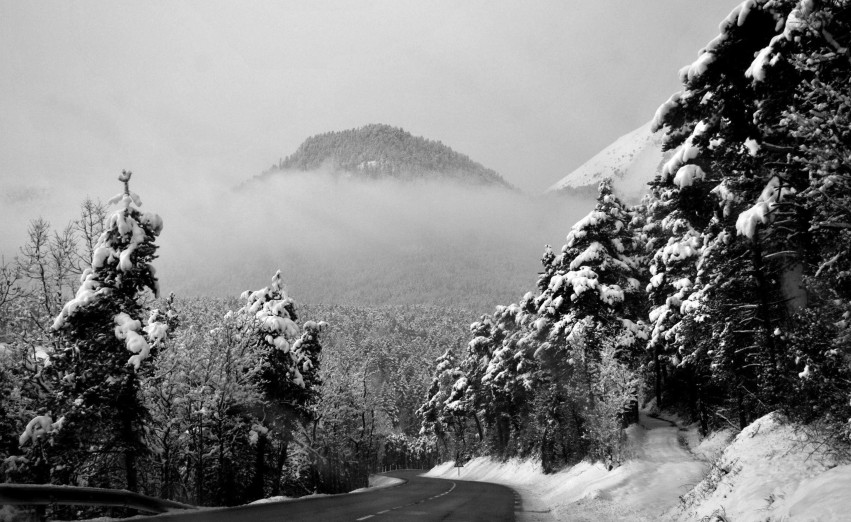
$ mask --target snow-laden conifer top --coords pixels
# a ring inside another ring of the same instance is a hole
[[[129,279],[144,272],[149,273],[153,292],[158,295],[158,284],[153,266],[139,259],[137,252],[141,245],[152,242],[161,233],[163,222],[159,215],[152,213],[142,213],[136,208],[143,203],[137,193],[130,192],[129,183],[132,175],[131,171],[123,171],[118,180],[124,184],[124,190],[109,200],[110,205],[121,204],[119,208],[108,217],[106,225],[94,248],[90,267],[85,269],[81,276],[81,284],[74,297],[65,304],[53,323],[52,330],[59,330],[66,326],[67,321],[79,311],[94,305],[103,298],[119,290],[123,290]],[[135,369],[149,355],[150,345],[139,332],[142,328],[140,320],[132,318],[123,311],[113,316],[116,338],[125,342],[126,349],[134,354],[128,361]],[[165,330],[154,323],[147,326],[144,331],[155,334],[155,342],[160,341]]]

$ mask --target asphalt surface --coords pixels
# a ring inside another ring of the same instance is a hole
[[[488,483],[428,478],[417,476],[423,471],[399,471],[385,474],[406,480],[404,484],[360,493],[309,498],[301,500],[243,506],[231,508],[202,510],[140,518],[133,520],[210,522],[229,521],[348,521],[367,521],[372,522],[395,521],[514,521],[515,500],[520,498],[508,487]]]

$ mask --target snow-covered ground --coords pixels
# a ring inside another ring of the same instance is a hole
[[[674,513],[676,520],[699,520],[719,513],[729,521],[759,520],[828,521],[851,520],[851,465],[841,465],[825,446],[804,433],[800,427],[789,423],[779,414],[773,413],[759,419],[740,432],[712,466],[707,476],[685,497],[683,506]]]
[[[678,441],[678,428],[670,422],[653,418],[642,414],[640,426],[634,426],[628,429],[633,459],[609,472],[603,464],[584,462],[555,474],[544,475],[537,462],[511,460],[503,464],[486,458],[474,459],[459,470],[450,462],[437,467],[429,472],[427,476],[486,481],[509,485],[520,492],[524,503],[524,518],[531,520],[657,520],[660,514],[676,504],[678,497],[686,492],[703,477],[708,465],[691,454]]]
[[[851,466],[832,467],[833,460],[812,443],[804,442],[804,434],[777,415],[764,416],[735,437],[730,429],[700,440],[695,427],[681,428],[672,421],[653,418],[642,414],[640,426],[630,427],[629,434],[632,456],[625,464],[610,471],[601,464],[584,462],[555,474],[543,475],[537,462],[513,460],[504,463],[485,458],[474,459],[459,469],[451,462],[437,466],[425,475],[435,477],[493,482],[507,485],[519,491],[524,501],[520,520],[566,520],[575,521],[630,520],[721,520],[712,514],[722,514],[727,521],[778,520],[843,520],[839,513],[851,514]]]

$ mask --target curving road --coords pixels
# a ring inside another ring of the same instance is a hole
[[[206,510],[133,519],[142,520],[199,522],[236,521],[348,521],[367,521],[372,522],[395,521],[514,521],[515,501],[519,502],[519,497],[508,487],[487,483],[428,478],[417,476],[422,471],[399,471],[386,474],[408,481],[402,485],[354,494],[309,498],[296,501],[251,505],[232,508]]]

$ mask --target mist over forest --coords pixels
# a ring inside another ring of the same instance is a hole
[[[211,200],[187,202],[183,219],[173,220],[162,237],[159,265],[163,290],[186,294],[234,294],[265,281],[280,267],[291,294],[304,302],[372,306],[425,303],[456,306],[487,312],[497,303],[516,298],[534,286],[534,274],[540,269],[540,256],[546,244],[560,242],[573,223],[593,206],[591,201],[558,197],[531,196],[499,187],[467,186],[435,181],[410,184],[392,180],[349,180],[336,178],[327,173],[293,173],[261,181]]]
[[[370,306],[424,304],[462,308],[477,313],[489,313],[495,304],[513,301],[533,287],[545,244],[560,245],[572,224],[591,209],[594,200],[557,196],[531,195],[499,186],[457,184],[443,179],[413,182],[390,179],[345,179],[327,170],[308,172],[279,172],[237,188],[177,179],[172,186],[146,187],[145,172],[138,172],[137,189],[147,210],[159,213],[165,222],[155,263],[163,295],[235,296],[250,287],[261,286],[280,268],[289,293],[301,302]],[[30,212],[32,201],[9,204],[0,211],[9,225],[0,241],[0,250],[9,262],[24,242],[27,222],[43,215],[57,230],[78,216],[80,202],[87,196],[106,201],[118,188],[111,178],[96,187],[83,187],[61,194],[47,188],[27,192],[40,201],[38,214]]]

